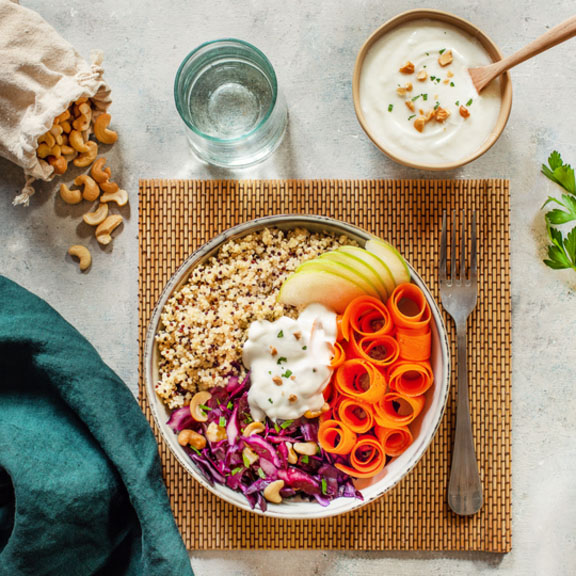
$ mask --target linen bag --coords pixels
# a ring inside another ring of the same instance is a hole
[[[15,198],[14,203],[28,205],[29,199],[34,192],[32,184],[36,178],[49,182],[54,176],[54,170],[48,162],[36,156],[37,139],[51,128],[54,118],[66,110],[70,103],[82,97],[92,98],[94,118],[105,112],[111,103],[109,86],[103,79],[102,52],[93,52],[91,66],[82,58],[70,43],[65,40],[45,21],[36,13],[19,5],[17,0],[0,0],[0,155],[23,168],[26,182],[20,194]]]

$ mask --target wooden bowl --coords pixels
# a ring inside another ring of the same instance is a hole
[[[483,47],[494,62],[502,59],[502,54],[493,41],[478,28],[469,22],[457,16],[440,10],[424,9],[417,9],[401,13],[385,23],[372,33],[362,46],[356,60],[353,78],[353,98],[356,115],[364,131],[372,141],[382,152],[395,161],[403,165],[416,168],[435,171],[451,170],[462,166],[476,159],[490,149],[500,136],[504,129],[511,111],[512,101],[512,89],[510,75],[506,72],[500,76],[501,98],[501,104],[497,121],[489,135],[475,152],[457,161],[434,164],[417,163],[404,158],[388,149],[376,139],[366,119],[360,104],[360,80],[365,57],[375,42],[394,29],[400,26],[416,20],[432,20],[448,24],[458,29],[477,40]]]

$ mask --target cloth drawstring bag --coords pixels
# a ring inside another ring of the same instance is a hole
[[[92,100],[94,118],[106,111],[111,103],[110,88],[103,78],[102,53],[98,51],[92,52],[92,61],[89,65],[78,53],[72,45],[61,37],[52,27],[35,12],[19,5],[17,0],[0,0],[0,60],[2,67],[0,78],[0,155],[21,167],[24,172],[25,184],[13,203],[28,205],[30,196],[34,193],[33,182],[37,179],[49,182],[55,175],[53,167],[46,161],[37,157],[38,138],[52,127],[54,119],[68,108],[70,103],[84,96]]]

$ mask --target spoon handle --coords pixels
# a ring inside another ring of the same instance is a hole
[[[492,79],[496,77],[505,71],[548,49],[553,47],[575,36],[576,36],[576,16],[573,16],[554,27],[530,43],[513,54],[491,65],[490,68],[494,71]]]

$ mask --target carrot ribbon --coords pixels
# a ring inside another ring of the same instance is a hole
[[[383,469],[386,462],[386,456],[380,443],[375,437],[368,435],[359,437],[349,456],[350,466],[338,462],[334,464],[337,468],[355,478],[370,478],[376,475]]]
[[[389,312],[384,303],[377,298],[368,295],[364,295],[356,298],[347,306],[342,317],[341,326],[342,334],[345,340],[350,341],[353,336],[353,332],[361,336],[378,336],[390,333],[393,328]]]
[[[431,366],[428,362],[419,363],[400,361],[393,365],[388,374],[388,378],[390,390],[397,392],[403,395],[412,397],[424,394],[433,385],[434,377]]]
[[[396,392],[389,392],[375,405],[375,418],[377,423],[381,426],[387,428],[396,428],[409,425],[419,415],[423,408],[425,401],[425,396],[420,396],[412,397],[403,395]]]
[[[351,398],[343,398],[338,407],[337,413],[341,422],[351,430],[358,434],[366,433],[374,426],[374,418],[372,406],[361,401]]]
[[[336,371],[335,376],[335,387],[337,391],[346,396],[354,398],[369,403],[373,403],[382,397],[386,390],[386,385],[383,374],[367,361],[359,358],[353,358],[344,362]]]
[[[392,429],[379,426],[375,426],[375,433],[387,456],[394,457],[401,455],[413,442],[413,437],[409,427],[401,427]]]
[[[318,441],[320,445],[326,452],[343,455],[349,454],[356,444],[357,440],[357,435],[340,421],[332,419],[321,421],[318,431]]]

